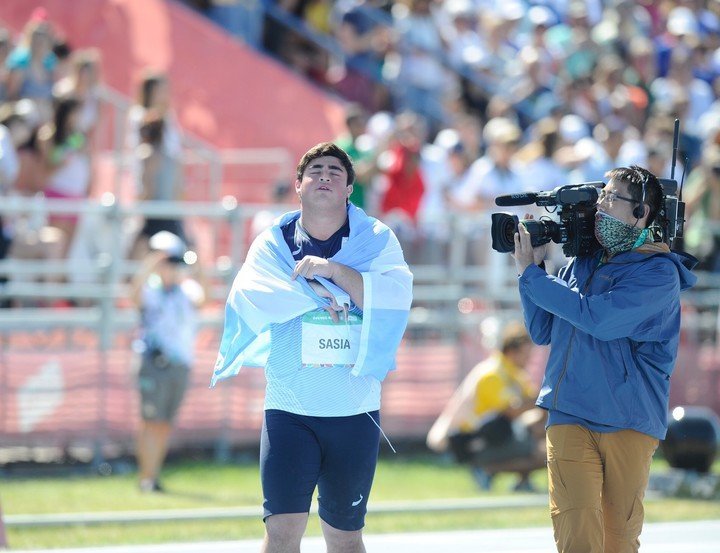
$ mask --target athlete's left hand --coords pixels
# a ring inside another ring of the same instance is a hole
[[[291,278],[295,280],[299,275],[309,280],[313,279],[317,276],[332,279],[334,272],[334,262],[328,260],[317,256],[307,256],[297,262],[296,266]]]
[[[338,312],[344,311],[344,308],[337,303],[335,298],[329,290],[328,290],[318,282],[314,281],[309,281],[311,288],[321,297],[328,298],[332,304],[324,308],[329,314],[334,323],[338,323],[339,319]]]

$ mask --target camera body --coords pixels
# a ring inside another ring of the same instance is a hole
[[[559,222],[547,218],[536,220],[523,220],[522,222],[530,234],[532,247],[535,247],[552,241],[563,245],[563,253],[569,257],[590,255],[601,248],[594,235],[594,223],[599,189],[603,186],[603,182],[591,182],[574,185],[564,185],[547,192],[522,194],[496,198],[497,205],[527,205],[533,203],[539,206],[550,207],[556,206]],[[514,251],[514,235],[520,222],[517,216],[507,213],[493,213],[492,218],[491,236],[493,249],[502,253]]]
[[[548,218],[519,221],[518,217],[509,213],[493,213],[491,233],[493,249],[501,253],[514,252],[514,236],[521,221],[531,236],[531,245],[535,247],[552,241],[562,245],[563,253],[568,257],[577,257],[590,256],[601,247],[595,237],[595,217],[598,192],[605,184],[600,181],[571,185],[564,185],[547,192],[518,194],[495,198],[498,206],[525,205],[534,204],[548,208],[556,205],[559,223]],[[655,242],[663,242],[671,246],[673,239],[683,234],[685,205],[678,197],[678,183],[672,179],[658,179],[662,189],[662,199],[661,206],[650,227]]]

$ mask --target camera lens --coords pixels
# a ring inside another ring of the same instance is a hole
[[[491,228],[492,248],[501,253],[514,252],[514,235],[517,230],[518,220],[518,216],[505,213],[491,213],[492,224]]]

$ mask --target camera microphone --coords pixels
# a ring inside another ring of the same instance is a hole
[[[497,206],[518,206],[531,204],[536,202],[536,200],[542,195],[535,193],[519,193],[521,194],[504,195],[496,197],[495,202]]]

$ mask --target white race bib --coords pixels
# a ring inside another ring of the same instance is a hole
[[[357,358],[362,324],[362,317],[352,314],[348,314],[348,320],[344,321],[344,314],[339,312],[340,322],[334,323],[328,311],[323,310],[308,312],[302,318],[302,366],[307,367],[330,366],[340,366],[353,367]]]

